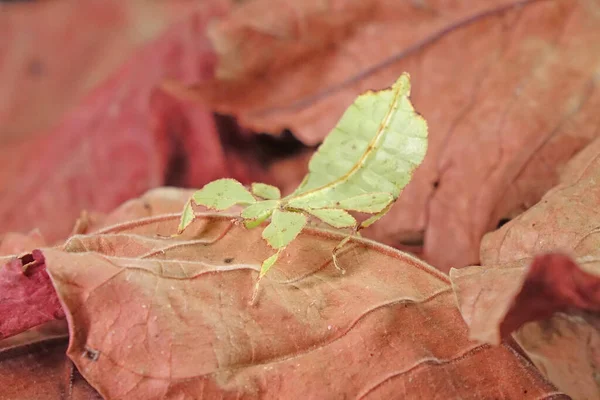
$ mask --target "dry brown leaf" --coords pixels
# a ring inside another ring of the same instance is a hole
[[[513,331],[527,321],[532,321],[516,331],[513,336],[538,367],[562,390],[579,399],[591,399],[600,397],[600,384],[596,378],[600,372],[600,245],[599,237],[600,213],[598,206],[600,202],[600,139],[597,139],[571,161],[562,177],[562,183],[547,193],[539,203],[495,232],[486,235],[482,243],[481,256],[484,266],[450,271],[462,313],[471,330],[471,337],[493,343],[499,342],[500,337]],[[578,266],[565,256],[537,256],[529,269],[525,269],[534,256],[550,252],[564,252],[576,258]],[[562,312],[547,319],[554,312]]]
[[[134,220],[151,217],[156,215],[177,213],[182,211],[186,202],[187,202],[195,190],[189,189],[181,189],[169,187],[159,187],[161,188],[151,189],[138,198],[132,199],[124,203],[107,215],[101,215],[97,214],[93,218],[84,213],[77,223],[74,229],[74,233],[79,234],[83,234],[97,231],[118,224]]]
[[[398,202],[383,221],[365,234],[390,245],[415,244],[424,240],[423,258],[443,271],[478,262],[480,238],[503,218],[512,217],[531,206],[554,184],[564,163],[598,134],[600,93],[597,89],[600,64],[600,4],[597,0],[495,1],[479,2],[361,0],[296,2],[257,0],[245,2],[227,17],[212,26],[209,34],[220,57],[218,80],[197,87],[194,96],[224,112],[236,115],[242,123],[261,131],[277,132],[285,126],[308,144],[316,144],[327,134],[348,104],[363,90],[388,86],[403,71],[411,72],[413,84],[412,100],[430,124],[429,154]]]
[[[575,399],[595,399],[600,397],[600,386],[596,378],[600,372],[600,288],[600,258],[596,254],[594,264],[595,274],[587,273],[564,255],[551,254],[537,257],[529,268],[524,268],[524,261],[517,261],[496,267],[480,266],[451,270],[451,277],[461,312],[470,329],[470,338],[484,342],[498,344],[501,338],[513,332],[517,342],[535,364],[555,385]]]
[[[68,325],[66,319],[60,319],[48,322],[11,337],[0,340],[0,352],[46,341],[60,339],[68,339]]]
[[[559,313],[550,320],[526,324],[519,331],[515,333],[515,337],[520,345],[527,350],[527,355],[541,370],[543,374],[551,379],[555,385],[567,391],[573,399],[580,399],[591,400],[600,398],[600,391],[598,385],[598,373],[600,369],[600,322],[597,317],[586,313]]]
[[[48,340],[44,342],[0,351],[0,400],[55,400],[59,399],[80,400],[101,400],[102,398],[80,375],[74,368],[73,363],[65,356],[66,344],[66,339],[60,340]]]
[[[545,254],[535,258],[528,267],[524,261],[503,264],[499,267],[479,266],[451,270],[451,278],[461,312],[470,329],[470,338],[488,343],[499,344],[501,340],[527,322],[547,319],[557,312],[568,312],[574,310],[596,313],[600,312],[600,263],[596,262],[587,264],[588,269],[592,264],[596,273],[586,272],[567,256],[560,254]],[[599,259],[597,254],[593,257]]]
[[[260,262],[271,252],[257,229],[249,231],[227,218],[212,215],[197,218],[181,238],[164,238],[176,230],[179,215],[164,215],[137,220],[104,229],[101,234],[73,236],[62,249],[44,249],[48,270],[68,313],[71,337],[68,353],[86,379],[106,398],[267,398],[344,397],[387,398],[512,398],[517,399],[564,398],[509,346],[491,347],[470,342],[446,277],[417,259],[366,240],[355,241],[339,259],[348,272],[341,277],[331,264],[331,250],[342,236],[307,228],[281,257],[282,261],[264,281],[257,307],[248,306]]]
[[[561,184],[549,191],[538,204],[500,229],[485,236],[481,246],[481,259],[483,265],[495,265],[530,258],[535,255],[546,252],[564,252],[580,259],[597,252],[600,234],[600,206],[600,184],[600,138],[595,141],[574,157],[563,174]]]

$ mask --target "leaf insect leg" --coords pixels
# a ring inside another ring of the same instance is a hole
[[[250,303],[251,306],[255,306],[260,286],[260,282],[262,279],[277,260],[282,251],[286,248],[282,247],[274,254],[268,258],[262,263],[260,272],[256,282],[254,288],[252,296]]]
[[[332,257],[335,268],[342,274],[345,274],[346,271],[339,264],[337,258],[337,254],[343,247],[358,231],[358,225],[352,229],[352,233],[347,236],[340,242],[336,245],[332,251]]]
[[[359,230],[367,227],[371,225],[384,216],[388,212],[395,202],[395,198],[393,202],[392,200],[384,209],[377,213],[373,215],[361,223],[356,225],[352,230],[352,232],[339,243],[336,245],[332,251],[332,257],[334,265],[338,271],[345,275],[345,270],[339,265],[337,257],[337,253],[346,245],[351,238],[355,236],[360,236]]]

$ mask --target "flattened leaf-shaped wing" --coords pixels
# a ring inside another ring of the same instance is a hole
[[[298,189],[285,199],[290,207],[302,209],[319,208],[329,208],[354,209],[352,198],[358,198],[358,203],[362,203],[361,195],[377,193],[391,196],[392,203],[410,180],[414,170],[424,158],[427,147],[427,125],[424,119],[416,113],[408,98],[410,91],[409,75],[404,73],[391,88],[375,92],[369,91],[360,95],[346,111],[334,129],[327,137],[310,161],[309,172]],[[370,207],[369,212],[377,212],[382,210],[388,205],[381,201],[381,207]],[[339,202],[350,203],[346,205]]]

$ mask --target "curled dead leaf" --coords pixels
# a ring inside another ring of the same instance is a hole
[[[470,327],[470,336],[488,342],[499,343],[500,337],[512,332],[515,338],[539,369],[562,390],[580,400],[600,397],[600,385],[596,377],[600,374],[600,265],[599,210],[600,188],[598,184],[600,173],[600,139],[597,139],[570,161],[565,170],[560,184],[548,192],[539,203],[498,230],[487,235],[482,242],[481,251],[482,267],[470,267],[463,270],[452,270],[451,275],[464,319]],[[572,258],[562,255],[542,255],[551,252],[568,253]]]
[[[501,339],[514,332],[514,336],[517,342],[536,365],[555,385],[575,399],[592,399],[600,397],[600,387],[595,378],[600,371],[600,290],[600,264],[597,257],[593,263],[596,273],[591,273],[583,270],[567,256],[559,254],[549,254],[536,257],[528,268],[524,268],[525,261],[517,261],[496,267],[488,266],[478,266],[452,270],[450,275],[462,315],[469,326],[470,338],[487,343],[499,344]]]
[[[570,257],[560,254],[544,254],[536,257],[528,267],[523,267],[524,262],[517,261],[512,265],[505,264],[500,267],[482,267],[478,266],[451,270],[451,278],[461,312],[471,331],[470,337],[486,343],[499,344],[501,340],[527,322],[547,319],[557,312],[568,312],[574,309],[586,312],[600,312],[600,264],[596,264],[597,273],[593,274],[582,270]]]
[[[40,251],[36,250],[29,254],[19,258],[11,258],[5,263],[0,264],[0,340],[23,332],[28,329],[56,319],[63,319],[65,315],[54,288],[47,273],[44,256]]]

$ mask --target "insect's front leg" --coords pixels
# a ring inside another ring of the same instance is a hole
[[[282,247],[274,254],[265,260],[263,261],[260,272],[255,284],[251,300],[249,305],[255,306],[260,286],[260,282],[265,275],[268,271],[275,263],[279,257],[281,253],[286,247]]]

